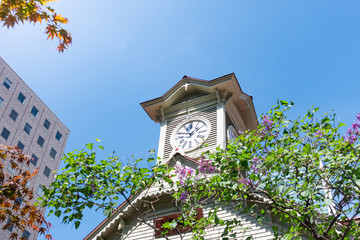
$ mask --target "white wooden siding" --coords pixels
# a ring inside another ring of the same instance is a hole
[[[192,118],[193,117],[203,117],[209,120],[209,121],[211,125],[211,131],[207,140],[206,139],[206,143],[209,147],[205,148],[201,148],[197,150],[190,152],[186,154],[188,157],[192,157],[199,156],[202,152],[208,150],[206,149],[208,148],[212,148],[216,147],[216,130],[217,132],[216,123],[216,104],[205,109],[191,113]],[[173,151],[172,147],[170,143],[170,138],[172,133],[177,126],[182,122],[186,120],[187,116],[186,115],[183,115],[170,119],[167,120],[167,127],[165,139],[164,153],[164,158],[166,159],[170,157],[170,153]]]
[[[239,220],[241,220],[243,225],[240,227],[236,227],[233,232],[237,233],[236,239],[245,239],[250,236],[257,240],[269,240],[274,238],[271,227],[271,222],[260,225],[256,220],[256,216],[251,216],[247,214],[236,214],[233,209],[228,206],[219,210],[218,213],[219,218],[224,220],[228,220],[236,218]],[[126,222],[126,227],[123,233],[127,240],[144,240],[157,239],[161,240],[166,238],[155,238],[153,228],[143,223],[139,223],[139,221],[135,219]],[[149,224],[153,224],[153,218],[169,215],[177,212],[174,207],[171,207],[171,205],[162,203],[162,205],[158,207],[156,216],[149,216]],[[205,236],[205,239],[221,239],[221,235],[223,231],[224,227],[209,227]],[[191,239],[192,233],[190,232],[183,235],[183,240]],[[121,239],[119,235],[114,235],[110,240],[114,240]],[[168,238],[171,239],[180,239],[180,237],[176,235],[173,235]],[[208,209],[203,209],[204,213],[204,216],[208,216],[209,207]],[[247,230],[243,229],[247,228]]]

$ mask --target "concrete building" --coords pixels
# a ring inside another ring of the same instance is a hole
[[[45,104],[0,56],[0,144],[8,145],[12,146],[16,145],[25,153],[33,157],[29,168],[31,170],[39,168],[37,176],[30,182],[30,187],[34,188],[34,199],[43,194],[41,185],[48,185],[54,180],[54,171],[58,170],[60,162],[69,134],[69,130],[49,108]],[[30,240],[38,238],[36,233],[30,229],[26,229],[23,233],[19,233],[20,236],[26,236]],[[9,239],[10,233],[16,229],[10,229],[6,231],[0,231],[0,239]],[[8,166],[5,166],[9,174],[13,174]]]

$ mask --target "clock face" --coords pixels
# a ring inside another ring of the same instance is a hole
[[[227,137],[229,141],[232,140],[233,140],[238,137],[238,134],[235,128],[236,127],[234,127],[231,125],[229,125],[227,129]]]
[[[202,120],[191,120],[181,125],[177,128],[173,137],[173,144],[177,150],[180,149],[184,149],[182,150],[188,151],[192,150],[200,146],[206,139],[209,134],[210,130],[209,124]]]

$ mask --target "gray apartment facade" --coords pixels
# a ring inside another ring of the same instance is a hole
[[[29,168],[31,170],[39,168],[37,176],[30,182],[30,186],[34,191],[34,199],[43,194],[41,185],[48,185],[54,180],[54,171],[58,170],[61,157],[64,151],[69,134],[69,130],[16,73],[11,68],[0,56],[0,144],[8,145],[12,146],[16,145],[25,153],[33,157]],[[36,239],[37,235],[31,229],[27,229],[22,233],[19,232],[20,236],[26,237],[30,240]],[[12,231],[17,231],[14,229],[9,229],[5,231],[0,231],[0,239],[8,239]],[[8,173],[13,174],[7,165],[5,166]]]

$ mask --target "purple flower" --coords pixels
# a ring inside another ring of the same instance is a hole
[[[270,120],[268,115],[263,115],[265,116],[262,116],[263,123],[262,123],[265,127],[265,129],[269,131],[272,127],[273,121]]]
[[[178,166],[177,164],[176,169],[176,171],[175,172],[179,179],[179,181],[180,185],[184,185],[185,181],[187,177],[190,177],[194,175],[194,170],[191,168],[187,168],[182,166]]]
[[[343,139],[351,144],[355,143],[357,141],[360,134],[360,114],[357,114],[355,122],[347,131]]]
[[[240,180],[240,183],[244,184],[246,186],[250,186],[251,185],[251,181],[248,179],[243,178],[243,179]]]
[[[320,138],[324,135],[322,131],[321,130],[317,130],[315,133],[315,137],[319,137]]]
[[[184,192],[181,192],[180,199],[179,197],[180,201],[186,201],[189,195],[190,194],[186,191],[182,191]]]
[[[251,170],[255,172],[256,174],[260,172],[262,173],[262,170],[258,168],[258,165],[262,163],[263,160],[257,157],[255,157],[250,161],[252,162],[251,166]]]
[[[202,160],[200,162],[199,168],[199,172],[203,174],[208,173],[213,173],[215,172],[215,168],[212,164],[210,159],[206,159],[202,158]]]
[[[273,136],[278,137],[278,133],[272,133],[271,131],[273,127],[273,123],[274,123],[270,118],[268,115],[263,115],[262,118],[262,126],[265,126],[263,127],[265,128],[261,129],[260,134],[264,136],[268,134]]]

